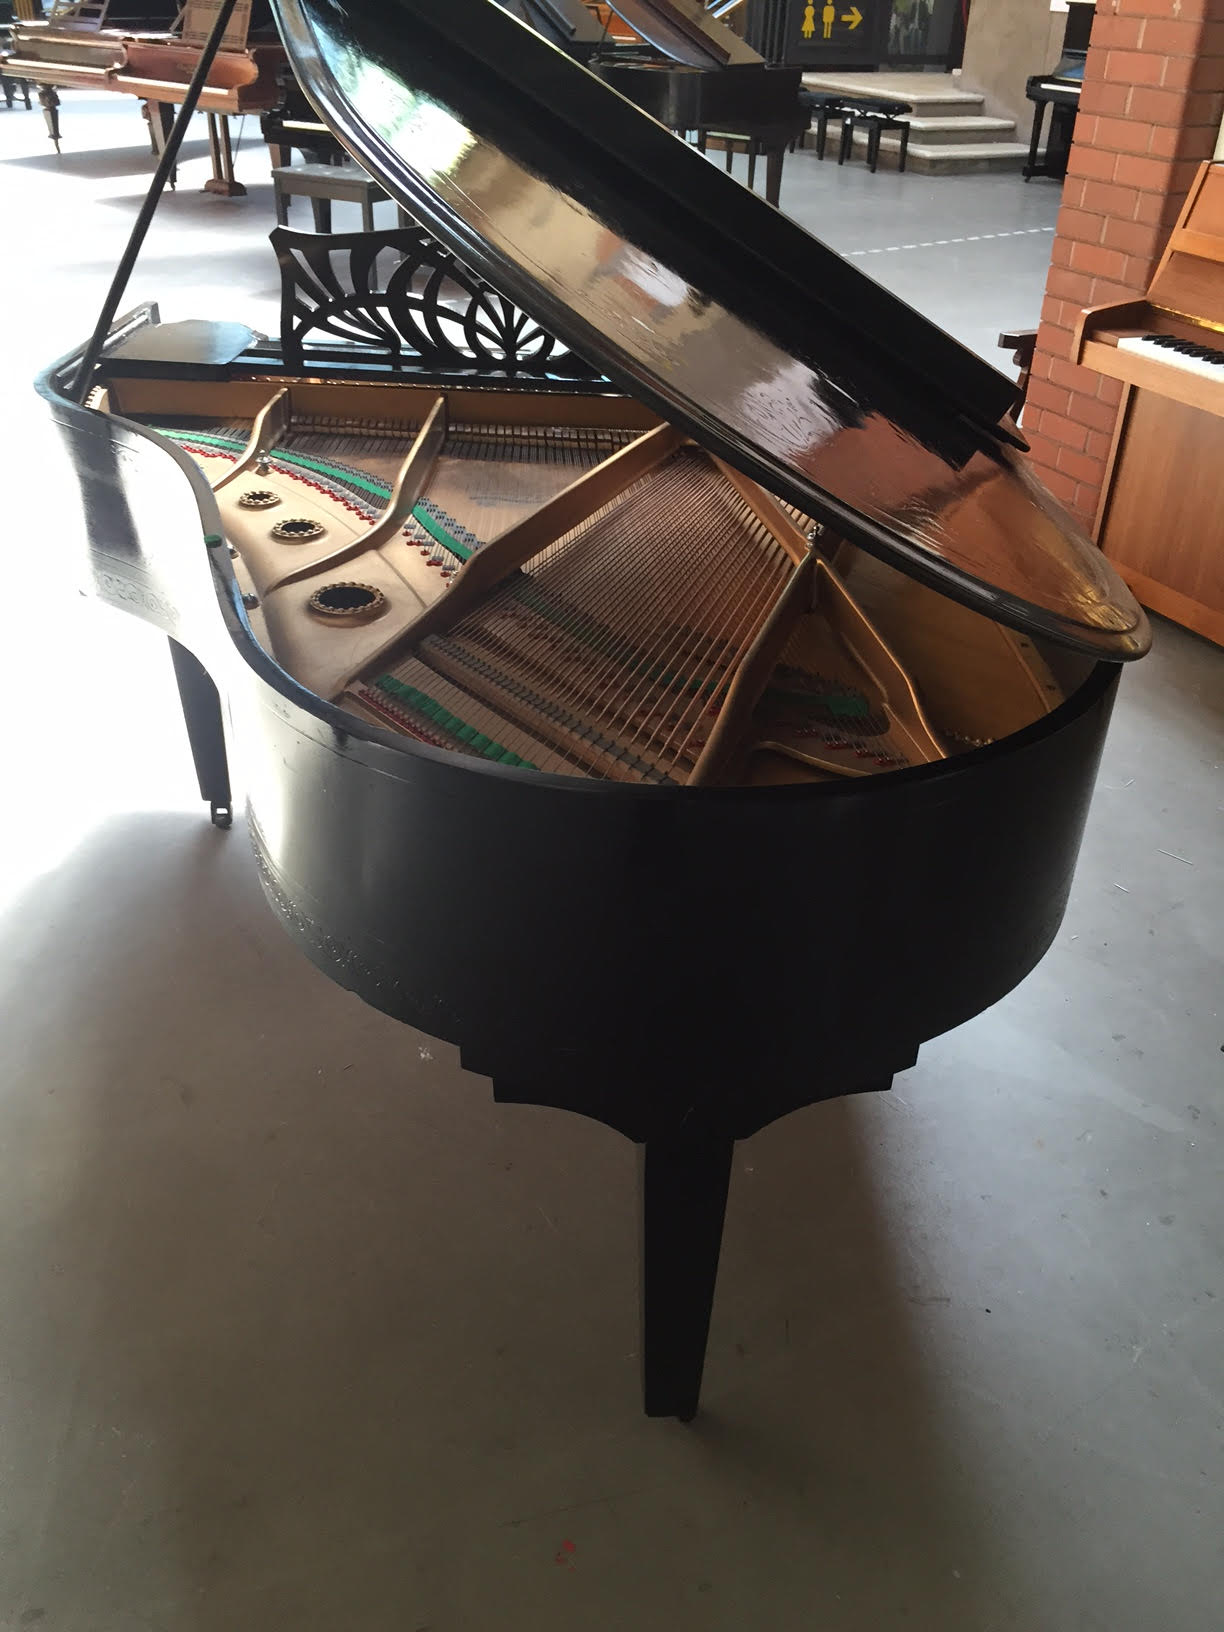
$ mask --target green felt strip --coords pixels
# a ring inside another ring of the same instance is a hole
[[[485,735],[450,712],[422,691],[386,673],[373,682],[380,689],[414,708],[458,740],[464,742],[485,757],[510,765],[534,770],[538,767]]]
[[[346,471],[305,455],[286,450],[275,450],[275,456],[286,462],[328,477],[339,484],[358,488],[381,500],[384,506],[390,496],[390,488],[376,480]],[[467,562],[474,552],[454,538],[421,504],[413,508],[413,517],[424,530],[461,561]],[[178,429],[167,429],[161,433],[174,438],[228,450],[240,449],[246,445],[233,439]]]

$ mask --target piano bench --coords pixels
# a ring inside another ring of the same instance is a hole
[[[898,170],[902,172],[906,169],[910,128],[909,117],[912,111],[911,105],[903,102],[887,102],[883,100],[854,100],[846,99],[841,107],[842,132],[838,163],[842,164],[852,154],[854,130],[857,124],[866,124],[868,139],[867,151],[868,169],[874,174],[878,166],[881,134],[886,130],[900,131],[900,145],[898,157]]]
[[[29,83],[22,79],[0,74],[0,91],[3,95],[6,108],[11,109],[16,99],[23,99],[25,109],[29,111],[32,107]]]
[[[823,161],[826,147],[828,123],[831,118],[842,117],[847,109],[844,97],[839,94],[824,94],[801,89],[799,96],[800,107],[807,113],[809,129],[814,119],[816,130],[816,141],[815,146],[818,159]],[[792,152],[799,141],[797,137],[791,148]]]
[[[747,186],[754,190],[757,158],[764,155],[766,162],[766,202],[778,208],[784,153],[794,146],[794,123],[783,126],[763,126],[752,132],[728,130],[719,128],[700,128],[697,133],[698,150],[705,154],[710,144],[725,154],[725,171],[732,172],[732,154],[743,151],[747,156]]]
[[[355,202],[361,206],[363,231],[374,232],[373,205],[389,199],[389,194],[376,182],[354,164],[329,165],[316,163],[297,166],[279,166],[272,169],[276,218],[278,225],[287,225],[289,200],[293,195],[310,199],[316,233],[331,233],[331,202]],[[405,212],[397,207],[398,221],[401,226],[413,224]]]

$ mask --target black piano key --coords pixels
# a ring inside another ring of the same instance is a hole
[[[1199,342],[1168,334],[1154,334],[1147,337],[1152,345],[1220,366],[1224,366],[1224,350]]]

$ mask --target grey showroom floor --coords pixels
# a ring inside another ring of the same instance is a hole
[[[87,332],[150,169],[137,108],[68,96],[59,160],[36,113],[0,112],[0,218],[4,225],[3,509],[9,598],[3,641],[9,742],[0,812],[0,1629],[9,1632],[755,1632],[1218,1632],[1224,1595],[1224,1046],[1223,653],[1164,624],[1153,657],[1126,678],[1065,928],[1041,969],[997,1009],[930,1045],[889,1096],[808,1109],[738,1149],[702,1415],[692,1427],[642,1419],[636,1389],[634,1151],[606,1128],[562,1113],[492,1105],[487,1082],[461,1074],[450,1050],[370,1012],[306,966],[264,908],[243,830],[211,831],[195,796],[162,640],[73,596],[39,515],[41,442],[29,377]],[[984,352],[998,327],[1035,320],[1058,192],[1014,178],[873,177],[801,156],[787,165],[784,205]],[[204,197],[200,140],[157,224],[131,297],[160,296],[165,313],[276,319],[267,165],[249,125],[239,163],[252,191],[242,202]]]

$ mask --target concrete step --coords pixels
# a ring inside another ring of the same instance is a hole
[[[913,115],[909,119],[911,144],[931,146],[974,144],[1014,140],[1016,128],[1015,120],[985,116],[937,118]]]
[[[959,89],[959,81],[950,75],[913,73],[864,73],[808,73],[803,75],[803,86],[818,93],[851,96],[869,96],[908,102],[917,117],[940,119],[951,117],[982,115],[985,101],[982,95]]]
[[[990,141],[929,144],[916,141],[911,135],[907,158],[907,170],[919,174],[956,174],[1019,171],[1028,160],[1028,144],[1023,142]],[[878,166],[882,169],[896,169],[901,141],[897,137],[882,133]],[[865,156],[867,137],[856,132],[854,152],[855,162]],[[826,160],[837,155],[831,142],[826,152]]]

